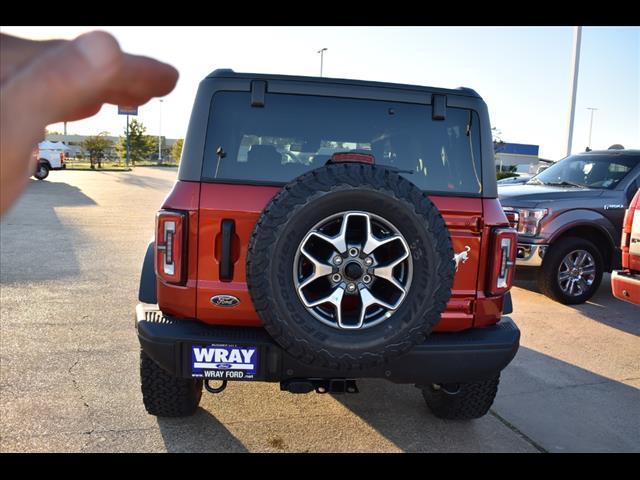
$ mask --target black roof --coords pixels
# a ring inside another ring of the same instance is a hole
[[[348,79],[342,79],[323,77],[300,76],[235,72],[231,69],[216,69],[206,77],[209,78],[235,78],[239,79],[282,80],[331,84],[342,84],[347,85],[392,88],[407,90],[415,90],[439,94],[461,95],[480,98],[480,95],[471,88],[463,87],[459,87],[455,89],[451,89],[423,86],[382,82]]]

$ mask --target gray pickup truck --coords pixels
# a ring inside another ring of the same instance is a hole
[[[511,224],[518,232],[517,267],[536,267],[538,284],[540,291],[557,301],[567,304],[578,304],[587,301],[598,289],[604,272],[616,268],[622,255],[619,249],[624,213],[640,185],[640,150],[609,149],[604,151],[590,151],[569,156],[559,161],[524,184],[499,187],[499,199]]]

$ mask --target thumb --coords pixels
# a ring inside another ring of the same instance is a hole
[[[106,32],[97,31],[85,34],[70,42],[65,42],[48,50],[24,68],[10,80],[11,85],[6,85],[5,93],[10,96],[28,112],[36,112],[45,125],[64,120],[78,112],[93,110],[94,114],[100,107],[109,84],[121,67],[124,56],[115,38]]]

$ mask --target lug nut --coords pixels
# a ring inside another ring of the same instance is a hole
[[[356,257],[358,254],[359,253],[357,248],[353,248],[349,249],[349,255],[353,257]]]
[[[341,281],[341,275],[337,273],[334,273],[331,278],[333,282],[335,282],[336,283]]]
[[[371,266],[373,263],[373,259],[370,257],[366,257],[364,260],[365,265],[367,266]]]
[[[370,283],[372,279],[370,275],[366,274],[362,277],[362,281],[365,283]]]
[[[334,257],[333,262],[336,265],[341,265],[343,261],[342,257],[338,255]]]
[[[356,288],[356,285],[353,283],[349,283],[347,286],[347,291],[351,293],[355,292]]]

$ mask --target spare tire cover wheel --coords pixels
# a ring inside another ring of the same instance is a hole
[[[381,166],[358,164],[337,164],[322,167],[302,175],[283,188],[264,209],[253,231],[247,255],[247,282],[252,301],[268,332],[289,354],[306,364],[340,370],[374,366],[407,352],[415,345],[422,342],[439,320],[450,296],[455,270],[454,254],[448,230],[438,209],[421,190],[398,174]]]

